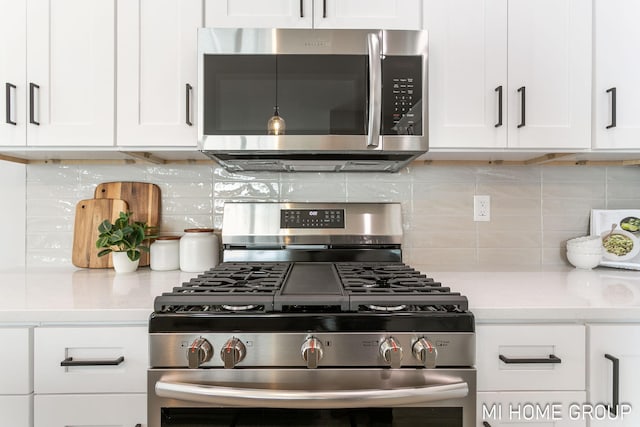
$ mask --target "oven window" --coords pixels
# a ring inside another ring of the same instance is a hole
[[[462,408],[446,408],[377,408],[320,410],[267,409],[241,408],[237,409],[225,408],[162,408],[162,427],[202,427],[225,426],[243,427],[254,426],[288,427],[299,426],[339,426],[412,427],[416,426],[427,427],[462,427]]]
[[[367,57],[363,55],[204,55],[204,81],[204,120],[203,127],[205,135],[267,135],[267,121],[273,114],[277,102],[279,115],[286,121],[286,135],[366,135],[368,83]]]

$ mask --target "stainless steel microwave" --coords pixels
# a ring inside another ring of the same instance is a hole
[[[427,72],[428,39],[426,31],[283,29],[225,29],[203,28],[198,33],[198,88],[198,127],[199,149],[228,169],[239,171],[396,171],[428,150]]]

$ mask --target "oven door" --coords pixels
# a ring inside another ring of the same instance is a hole
[[[227,370],[219,369],[150,369],[148,377],[149,396],[148,415],[149,427],[254,426],[310,425],[325,426],[406,426],[471,427],[475,425],[476,373],[474,369],[326,369],[236,369]]]

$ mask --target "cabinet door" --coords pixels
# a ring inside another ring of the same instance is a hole
[[[39,124],[28,124],[27,129],[28,146],[84,146],[91,145],[106,146],[114,144],[115,58],[115,0],[28,0],[27,5],[27,84],[28,98],[33,98],[33,102],[29,104],[28,120]]]
[[[511,427],[520,425],[531,427],[535,426],[556,427],[586,427],[586,420],[576,415],[576,410],[582,402],[585,402],[585,392],[579,392],[478,392],[477,397],[477,425],[488,427],[507,426]]]
[[[146,395],[142,394],[72,395],[36,395],[34,399],[34,427],[65,427],[69,426],[98,427],[132,427],[139,424],[146,425]]]
[[[421,19],[422,13],[420,0],[314,0],[314,28],[337,28],[384,29],[417,30],[421,29]]]
[[[631,427],[640,425],[640,360],[640,324],[633,325],[587,325],[589,341],[588,352],[589,361],[588,384],[588,401],[595,403],[601,403],[600,411],[595,412],[597,417],[591,422],[591,427],[604,426],[610,427],[619,426]],[[616,385],[619,402],[617,416],[604,409],[604,405],[614,405],[614,393],[616,393]],[[617,377],[613,368],[618,365]],[[630,409],[630,413],[624,413]]]
[[[0,328],[0,342],[5,343],[0,349],[0,394],[23,395],[29,394],[33,391],[32,368],[33,363],[32,340],[32,329],[21,327],[19,328]]]
[[[627,148],[640,148],[640,85],[637,80],[640,73],[640,57],[637,53],[640,42],[640,27],[637,23],[640,19],[640,2],[633,0],[594,0],[594,61],[595,69],[594,100],[595,104],[594,125],[594,148],[622,149]],[[614,126],[613,110],[614,106],[613,93],[615,87],[615,104],[616,114]]]
[[[4,396],[0,395],[0,426],[15,427],[32,427],[33,395],[16,396]]]
[[[456,0],[450,1],[426,0],[424,4],[424,27],[429,33],[429,148],[506,148],[507,126],[506,94],[507,88],[507,0]]]
[[[591,88],[591,24],[592,6],[589,0],[509,0],[508,5],[508,77],[509,127],[508,146],[512,148],[582,149],[590,148]]]
[[[24,146],[26,141],[26,103],[25,77],[26,69],[26,1],[0,0],[0,120],[0,146]]]
[[[221,27],[270,28],[274,27],[285,28],[311,28],[313,24],[313,0],[205,0],[205,23],[207,27]]]
[[[119,0],[118,6],[117,33],[118,37],[117,86],[117,144],[123,146],[197,146],[196,116],[197,70],[197,28],[202,26],[202,0]]]

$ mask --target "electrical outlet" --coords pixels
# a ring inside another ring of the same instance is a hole
[[[490,195],[474,195],[474,221],[490,221]]]

